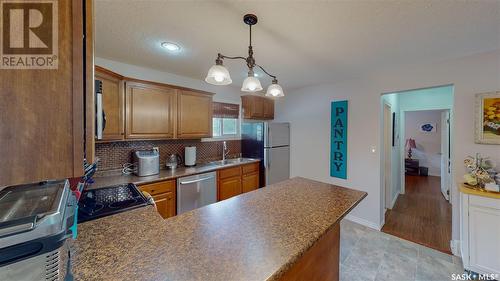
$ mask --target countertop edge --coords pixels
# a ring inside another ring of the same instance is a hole
[[[462,183],[459,188],[460,192],[464,193],[465,194],[478,196],[490,198],[495,199],[500,199],[500,192],[497,192],[486,190],[481,189],[467,186]]]
[[[299,261],[301,257],[305,255],[320,239],[330,231],[332,230],[334,226],[338,224],[344,219],[346,215],[352,211],[363,199],[367,197],[368,193],[363,191],[362,197],[351,205],[350,208],[346,209],[343,214],[339,217],[337,221],[331,225],[313,241],[305,246],[303,250],[293,257],[286,263],[281,266],[278,270],[267,278],[266,281],[273,281],[278,280],[294,265]]]

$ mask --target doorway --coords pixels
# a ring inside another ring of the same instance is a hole
[[[451,253],[450,244],[452,237],[451,173],[452,153],[451,125],[453,102],[452,86],[445,86],[390,94],[382,96],[383,106],[381,138],[383,146],[381,153],[382,179],[381,178],[383,203],[385,214],[385,220],[381,231],[447,253]],[[396,139],[392,146],[388,145],[392,139]],[[396,118],[390,118],[391,110]]]

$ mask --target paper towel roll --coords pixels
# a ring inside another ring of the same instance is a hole
[[[185,147],[185,156],[184,160],[185,166],[195,166],[196,164],[196,147],[194,146],[188,146],[190,147]]]

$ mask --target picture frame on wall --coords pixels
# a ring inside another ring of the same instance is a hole
[[[427,122],[419,125],[419,128],[420,132],[425,133],[435,133],[437,131],[437,127],[436,123],[431,122]]]
[[[500,144],[500,91],[495,92],[475,94],[475,142],[481,144]]]

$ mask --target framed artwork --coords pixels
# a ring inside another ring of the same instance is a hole
[[[475,99],[475,142],[483,144],[500,144],[500,91],[495,92],[476,94]]]
[[[419,125],[419,128],[420,132],[427,133],[432,133],[436,132],[436,123],[426,122],[428,123],[423,123]]]

